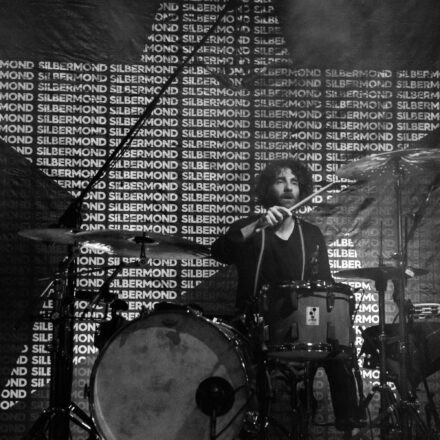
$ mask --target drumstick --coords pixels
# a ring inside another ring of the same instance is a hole
[[[310,200],[317,195],[323,192],[338,182],[333,181],[325,186],[316,191],[300,201],[290,208],[287,209],[291,212],[292,212]],[[266,224],[256,229],[256,232],[259,232],[263,229],[270,226]]]
[[[291,212],[301,206],[314,197],[322,192],[323,192],[332,186],[338,182],[335,182],[335,181],[328,184],[310,195],[303,199],[293,206],[294,207],[289,208],[290,213]]]

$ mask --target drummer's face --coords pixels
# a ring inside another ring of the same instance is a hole
[[[290,168],[283,168],[277,173],[275,181],[270,188],[270,191],[274,201],[275,205],[281,206],[289,208],[295,205],[299,200],[299,183],[297,178]]]

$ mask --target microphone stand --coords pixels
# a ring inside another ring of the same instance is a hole
[[[43,412],[22,440],[38,440],[44,438],[44,432],[48,432],[47,440],[69,440],[70,436],[69,421],[71,420],[90,431],[90,440],[97,438],[96,430],[91,419],[71,402],[71,393],[73,378],[73,359],[74,307],[76,283],[76,252],[73,252],[73,247],[69,245],[67,276],[59,280],[57,292],[58,299],[56,309],[53,314],[54,328],[54,349],[52,353],[50,397],[50,408]],[[147,106],[142,114],[107,159],[80,194],[72,201],[58,221],[58,227],[70,228],[75,231],[79,230],[82,223],[82,205],[87,195],[102,177],[103,178],[122,156],[129,147],[145,121],[153,113],[161,98],[168,88],[201,47],[212,34],[228,11],[238,8],[242,4],[237,0],[229,0],[221,11],[213,25],[194,47],[190,53],[171,75],[157,94]],[[78,417],[83,418],[82,423],[77,421]]]
[[[227,12],[241,6],[240,1],[236,0],[229,0],[209,30],[194,47],[190,53],[184,60],[175,70],[161,88],[157,94],[147,106],[141,115],[101,167],[75,200],[73,200],[59,220],[59,227],[76,228],[78,229],[82,222],[81,210],[82,204],[86,196],[102,177],[104,177],[108,172],[123,155],[129,147],[144,123],[151,115],[157,106],[161,98],[169,87],[206,41],[213,33]]]

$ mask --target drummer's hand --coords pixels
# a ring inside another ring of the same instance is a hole
[[[271,206],[267,211],[267,212],[260,217],[259,227],[264,227],[266,226],[271,227],[279,225],[288,217],[293,216],[290,210],[284,207],[280,206]]]

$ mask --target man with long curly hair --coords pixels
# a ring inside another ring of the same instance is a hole
[[[235,222],[224,236],[219,237],[213,244],[211,251],[214,258],[222,263],[235,265],[238,273],[238,283],[236,304],[239,311],[246,314],[258,296],[262,286],[269,285],[274,286],[295,281],[317,280],[321,283],[333,284],[325,240],[318,227],[294,216],[290,209],[313,192],[313,184],[312,175],[308,167],[294,159],[275,161],[267,165],[259,177],[256,188],[258,202],[265,208],[265,212]],[[358,399],[351,361],[330,358],[319,363],[313,361],[310,370],[314,374],[320,365],[324,367],[329,380],[335,417],[336,428],[348,432],[357,424]],[[274,290],[268,294],[276,295],[278,290]]]

